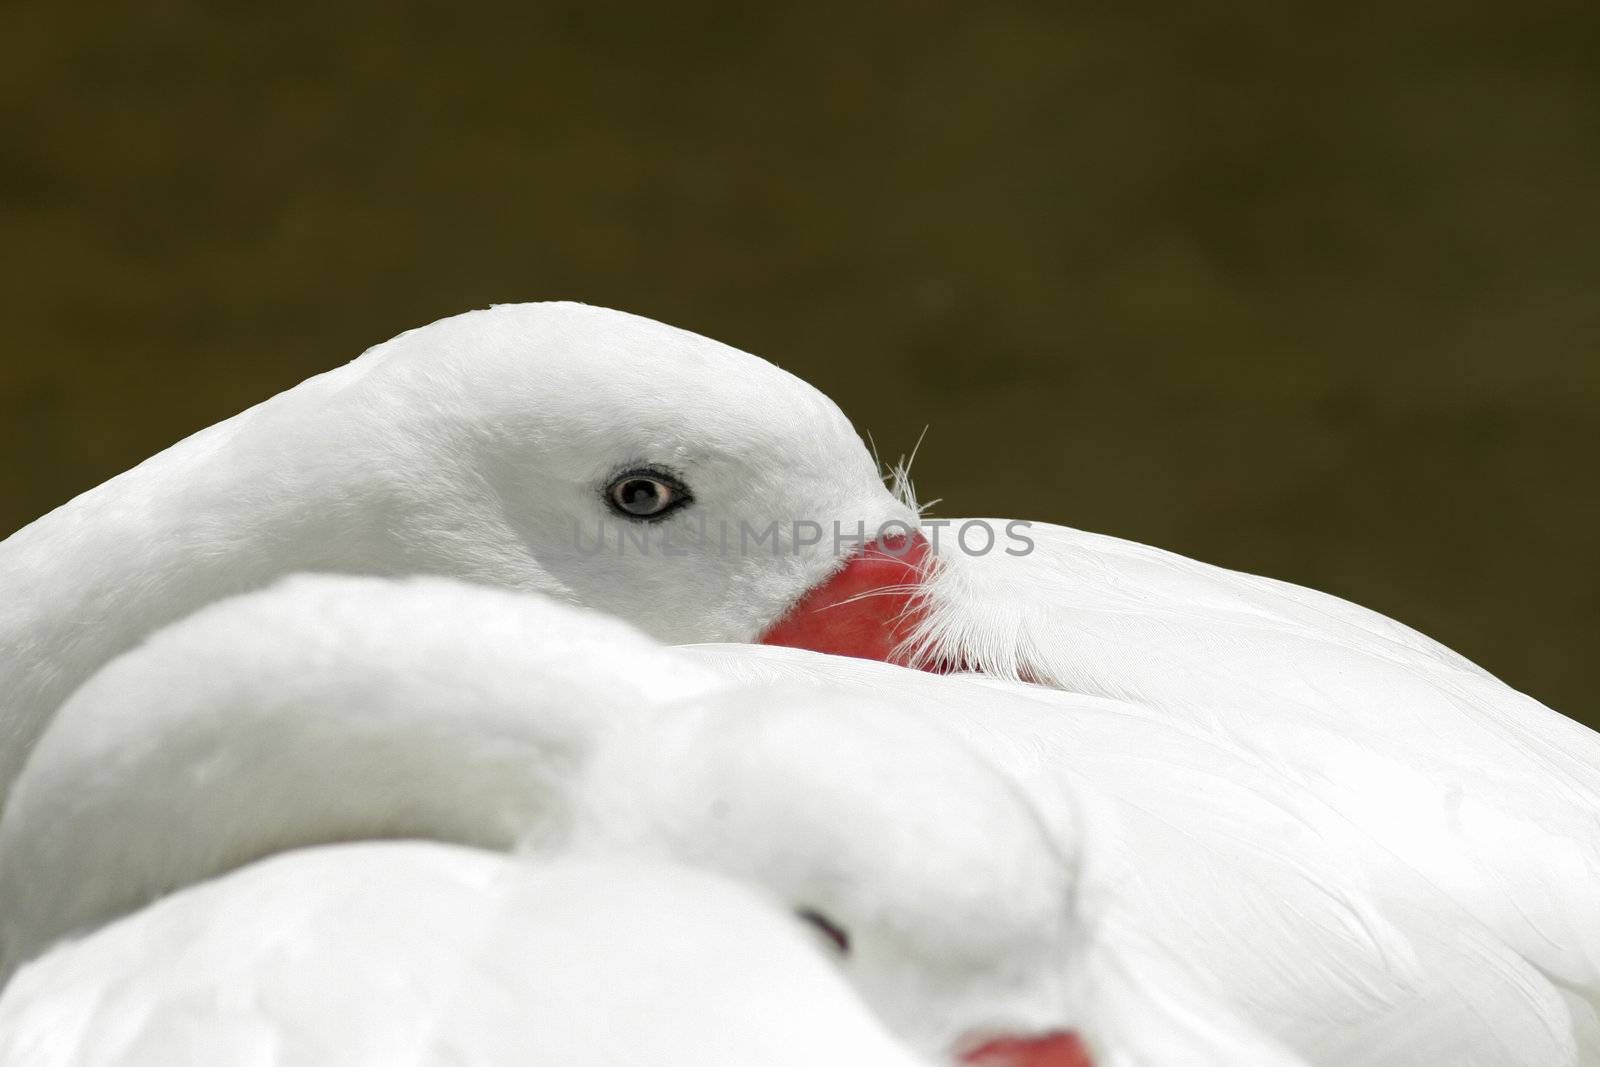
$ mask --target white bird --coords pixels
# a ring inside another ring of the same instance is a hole
[[[885,489],[872,458],[836,404],[772,364],[702,337],[625,313],[573,304],[504,305],[451,318],[406,333],[235,417],[210,427],[57,509],[0,543],[0,800],[53,711],[97,667],[153,630],[213,600],[307,570],[396,575],[434,573],[553,596],[619,616],[664,641],[752,640],[835,566],[834,517],[875,530],[887,522],[914,523],[913,512]]]
[[[423,838],[510,852],[642,855],[702,867],[753,884],[813,922],[835,942],[840,969],[890,1029],[918,1053],[940,1060],[1034,1067],[1079,1065],[1086,1044],[1099,1064],[1299,1063],[1135,934],[1109,942],[1076,913],[1075,819],[1063,805],[1041,813],[1015,782],[922,714],[866,689],[736,684],[686,650],[662,647],[615,621],[544,600],[451,582],[308,577],[206,608],[110,664],[67,703],[34,752],[0,824],[0,944],[8,968],[180,890],[284,850],[369,838]],[[988,687],[968,682],[969,695],[988,700]],[[882,667],[923,683],[932,677]]]
[[[687,869],[618,860],[568,859],[542,865],[456,845],[386,841],[291,851],[175,894],[85,938],[62,946],[22,971],[0,999],[0,1067],[211,1067],[252,1064],[286,1067],[391,1067],[396,1064],[502,1067],[511,1064],[558,1064],[572,1067],[814,1067],[819,1064],[911,1067],[924,1062],[893,1040],[853,993],[801,923],[747,887]]]
[[[619,624],[541,600],[446,583],[314,578],[213,606],[112,664],[71,700],[40,744],[0,825],[4,952],[14,965],[72,930],[90,929],[165,893],[282,849],[370,836],[425,837],[505,850],[625,852],[703,866],[760,886],[849,944],[843,970],[895,1033],[926,1055],[947,1055],[981,1033],[1078,1031],[1099,1064],[1132,1063],[1523,1064],[1579,1064],[1594,1052],[1595,1024],[1582,999],[1545,976],[1270,758],[1146,707],[1010,683],[931,675],[870,662],[745,646],[663,649]]]
[[[945,669],[963,667],[1085,694],[1129,698],[1209,743],[1247,751],[1351,827],[1425,883],[1567,992],[1575,1011],[1594,1009],[1600,976],[1600,739],[1402,625],[1334,598],[1109,538],[1034,524],[1031,553],[969,556],[948,544],[935,554],[918,535],[898,564],[869,544],[840,562],[831,529],[878,531],[912,513],[881,486],[864,446],[835,407],[808,386],[751,356],[632,316],[569,305],[519,305],[459,316],[397,338],[354,362],[196,436],[14,535],[0,551],[0,790],[65,694],[103,662],[155,627],[213,598],[303,567],[386,573],[436,572],[552,595],[620,615],[663,641],[764,640]],[[578,532],[611,516],[608,536],[674,539],[651,552],[617,546],[586,555]],[[738,532],[775,524],[775,551],[742,543]],[[800,533],[800,521],[818,526],[817,544]]]

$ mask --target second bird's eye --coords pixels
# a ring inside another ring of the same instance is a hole
[[[674,478],[657,471],[629,471],[615,478],[607,489],[607,501],[614,511],[631,518],[648,519],[657,518],[688,502],[690,498],[686,488]]]
[[[849,956],[852,941],[847,931],[821,912],[810,908],[799,908],[795,913],[797,917],[815,929],[832,949],[840,956]]]

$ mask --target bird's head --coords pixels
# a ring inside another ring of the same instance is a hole
[[[840,409],[818,390],[766,361],[694,334],[632,315],[578,304],[541,303],[499,306],[442,320],[379,345],[350,368],[350,384],[329,400],[339,406],[356,467],[382,497],[368,510],[385,514],[405,570],[439,570],[491,584],[537,590],[620,617],[665,641],[751,640],[774,629],[816,587],[843,588],[871,609],[835,605],[827,613],[827,631],[836,635],[863,611],[869,624],[856,626],[866,654],[887,654],[893,642],[879,624],[908,606],[903,592],[923,561],[914,510],[886,487],[872,456]]]
[[[1073,1025],[1075,861],[1070,826],[1045,820],[1010,779],[930,720],[893,704],[816,689],[760,687],[665,710],[647,726],[616,734],[591,767],[576,845],[649,855],[706,868],[763,888],[813,929],[826,952],[894,1032],[937,1061],[1003,1067],[1067,1067],[1088,1062]]]

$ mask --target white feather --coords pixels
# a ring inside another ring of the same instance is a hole
[[[309,578],[211,608],[111,666],[64,709],[24,774],[0,828],[0,881],[8,952],[22,960],[70,930],[91,928],[158,895],[284,848],[376,835],[426,836],[489,847],[647,853],[753,882],[796,907],[813,903],[847,918],[859,943],[850,978],[904,1040],[931,1055],[974,1029],[1077,1027],[1103,1063],[1349,1063],[1578,1064],[1593,1056],[1595,1025],[1583,988],[1550,980],[1493,930],[1253,745],[1153,707],[974,677],[940,677],[874,663],[742,645],[667,650],[618,624],[541,600],[444,582]]]
[[[1207,565],[1146,546],[1042,524],[1029,530],[1037,548],[1026,557],[943,555],[929,583],[927,623],[915,638],[919,662],[955,661],[1003,678],[1025,678],[1057,689],[1133,701],[1223,746],[1237,748],[1282,771],[1308,799],[1327,805],[1555,980],[1592,998],[1600,987],[1600,752],[1600,735],[1516,692],[1466,660],[1397,622],[1324,594]]]

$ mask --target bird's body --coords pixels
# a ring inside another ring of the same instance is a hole
[[[1058,527],[1034,525],[1035,552],[1018,559],[949,555],[930,583],[920,656],[964,663],[995,677],[1020,677],[1066,691],[1130,700],[1222,746],[1239,749],[1283,770],[1303,797],[1316,799],[1398,858],[1558,982],[1600,991],[1600,801],[1600,735],[1522,695],[1450,650],[1394,621],[1324,593],[1208,565],[1146,546]]]

